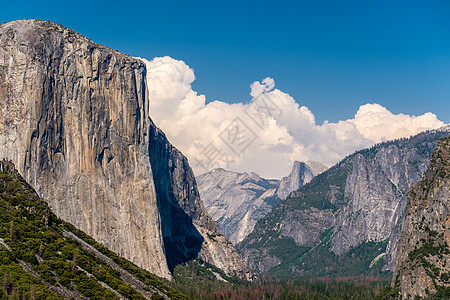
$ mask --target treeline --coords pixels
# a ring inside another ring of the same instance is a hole
[[[247,286],[232,287],[222,290],[212,292],[200,291],[196,298],[201,299],[306,299],[311,300],[318,299],[376,299],[389,282],[385,279],[375,278],[370,279],[366,278],[360,279],[339,278],[335,279],[317,279],[306,281],[283,281],[265,280],[259,283],[254,283]]]
[[[390,297],[386,297],[390,292],[389,286],[390,282],[390,278],[386,277],[364,276],[356,277],[340,277],[333,279],[328,277],[305,280],[280,280],[273,277],[263,277],[259,282],[244,282],[229,284],[219,279],[214,279],[209,277],[210,282],[204,278],[200,280],[202,276],[194,271],[190,271],[193,273],[188,276],[183,272],[186,277],[193,277],[197,279],[197,284],[187,285],[188,280],[192,282],[190,278],[186,281],[184,286],[178,285],[177,288],[182,290],[186,294],[193,298],[203,300],[236,299],[306,299],[310,300],[319,299],[391,299]],[[192,264],[190,266],[191,270],[196,270],[198,267],[197,263],[195,268]],[[177,275],[174,280],[177,281]]]

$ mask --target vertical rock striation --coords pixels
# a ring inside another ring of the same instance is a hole
[[[220,235],[214,222],[204,207],[197,189],[195,178],[186,158],[168,142],[162,131],[153,125],[149,131],[150,137],[149,152],[151,165],[154,173],[156,192],[158,196],[158,208],[160,213],[162,232],[167,259],[170,271],[178,264],[199,257],[208,262],[215,265],[223,270],[228,274],[251,280],[253,275],[227,238]]]
[[[249,234],[253,228],[257,220],[261,218],[270,211],[272,207],[278,200],[275,192],[280,181],[264,179],[253,173],[240,173],[229,171],[222,169],[216,169],[196,177],[200,193],[206,208],[213,219],[218,225],[219,231],[226,236],[235,244],[239,242]]]
[[[417,296],[429,298],[433,295],[438,299],[448,298],[450,290],[450,234],[449,230],[450,222],[450,137],[440,140],[432,156],[431,163],[424,178],[410,189],[405,219],[400,240],[399,239],[393,281],[393,285],[398,288],[402,299],[413,298]]]
[[[422,178],[428,166],[431,153],[439,139],[449,134],[450,126],[437,130],[424,132],[410,138],[382,143],[355,153],[347,157],[336,165],[315,177],[308,183],[290,195],[286,200],[278,202],[270,213],[256,223],[254,230],[237,247],[244,258],[252,268],[262,271],[268,271],[279,265],[276,272],[284,275],[293,273],[320,276],[356,274],[353,272],[368,272],[375,264],[379,270],[393,270],[396,250],[405,214],[409,186]]]
[[[397,242],[403,221],[409,186],[421,179],[426,170],[429,160],[429,156],[423,156],[413,147],[403,147],[392,143],[386,147],[382,147],[370,155],[356,154],[352,162],[352,173],[347,177],[344,197],[347,202],[338,215],[337,221],[334,230],[335,234],[332,239],[332,251],[338,255],[348,252],[351,248],[359,245],[367,241],[374,241],[379,242],[390,239],[385,258],[388,263],[388,268],[392,271]],[[432,150],[431,146],[428,151]]]
[[[210,263],[224,264],[228,273],[242,274],[245,267],[243,263],[230,266],[223,262],[239,259],[226,243],[216,246],[228,250],[213,259],[207,250],[202,232],[215,232],[215,226],[200,201],[192,173],[185,157],[171,145],[150,119],[145,65],[140,61],[93,42],[83,36],[57,24],[36,20],[20,20],[0,25],[0,139],[0,157],[12,160],[21,174],[49,204],[56,214],[89,234],[109,248],[144,268],[162,277],[170,278],[169,267],[203,253]]]

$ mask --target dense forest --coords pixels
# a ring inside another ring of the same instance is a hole
[[[211,300],[228,299],[323,299],[380,299],[378,300],[395,299],[398,292],[389,287],[390,281],[390,277],[360,276],[356,277],[320,278],[297,280],[280,280],[273,277],[263,276],[258,282],[248,282],[236,281],[228,283],[220,279],[215,278],[208,273],[208,267],[199,263],[197,260],[181,266],[177,267],[174,277],[174,281],[175,287],[193,299]]]

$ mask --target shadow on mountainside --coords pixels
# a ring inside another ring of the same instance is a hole
[[[170,271],[172,273],[176,265],[181,264],[193,259],[197,258],[202,246],[204,239],[193,224],[192,218],[187,212],[195,217],[196,211],[194,200],[190,199],[191,194],[193,188],[185,178],[191,176],[189,173],[190,169],[186,159],[182,156],[180,152],[169,145],[165,136],[153,123],[149,131],[150,135],[149,140],[149,153],[157,197],[157,204],[160,215],[162,232],[167,263]],[[181,180],[176,176],[183,176]],[[181,187],[180,182],[184,184]]]

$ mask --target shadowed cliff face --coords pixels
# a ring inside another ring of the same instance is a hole
[[[291,173],[287,176],[282,178],[279,185],[277,192],[278,197],[284,200],[291,192],[299,189],[300,187],[309,182],[317,175],[324,172],[327,168],[319,162],[311,161],[301,162],[295,161]]]
[[[169,145],[163,133],[154,126],[150,129],[150,137],[153,142],[149,144],[149,151],[152,168],[155,172],[155,186],[158,196],[158,206],[161,218],[161,224],[165,250],[167,254],[167,261],[171,272],[176,265],[197,257],[202,245],[204,239],[195,227],[193,221],[199,225],[204,224],[209,230],[214,231],[215,225],[203,209],[193,178],[192,172],[188,166],[187,160],[175,149]],[[185,201],[191,199],[197,201],[196,205],[187,201]],[[189,216],[186,211],[190,212]]]
[[[159,276],[170,278],[168,266],[208,252],[204,242],[206,232],[215,232],[215,226],[201,204],[191,170],[185,157],[171,145],[150,120],[145,65],[140,61],[97,44],[66,28],[49,22],[30,20],[22,20],[0,25],[0,138],[0,158],[11,159],[23,176],[50,205],[57,215],[85,231],[107,247]],[[227,265],[238,258],[226,244],[219,244],[219,249],[229,249],[216,257],[206,255],[207,261],[224,268],[229,273],[244,274],[245,264]]]
[[[130,259],[137,264],[161,276],[170,277],[165,259],[152,170],[150,166],[147,146],[149,142],[147,133],[150,126],[145,78],[145,66],[140,62],[96,44],[81,36],[52,23],[33,21],[17,21],[3,25],[0,30],[0,64],[4,67],[1,71],[0,106],[1,115],[0,156],[12,160],[24,177],[50,205],[57,215],[85,231],[114,251]]]
[[[152,126],[149,133],[150,138],[149,149],[150,160],[154,175],[160,215],[162,232],[168,265],[171,271],[178,264],[189,260],[198,257],[217,266],[227,273],[247,279],[253,279],[253,275],[239,256],[231,243],[226,237],[219,234],[215,224],[210,216],[206,211],[200,197],[193,172],[189,166],[186,158],[168,142],[164,133],[155,126]]]

